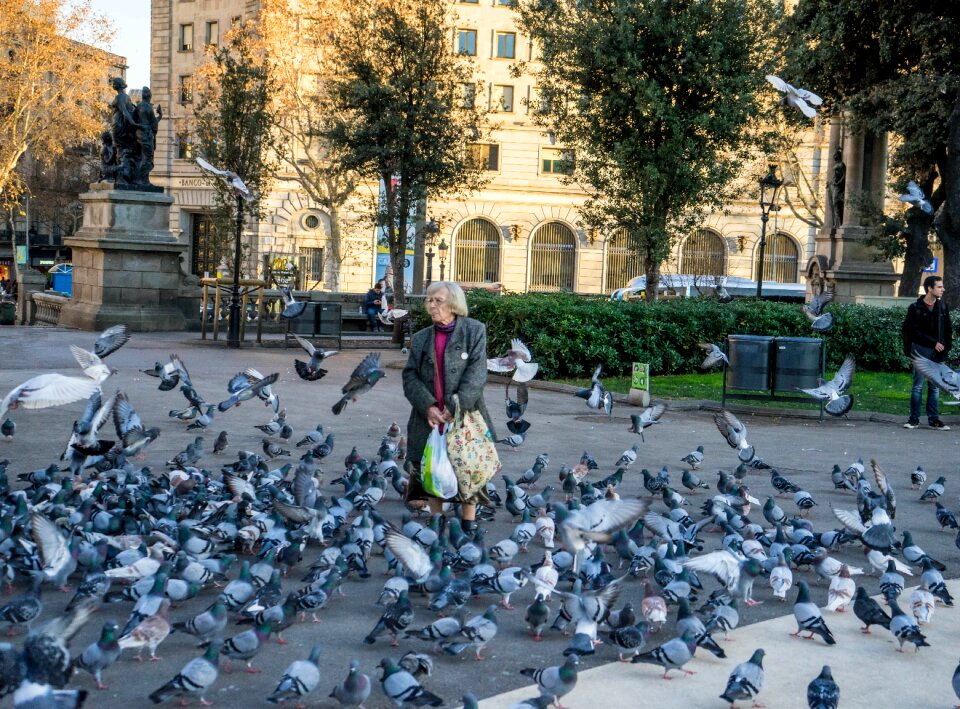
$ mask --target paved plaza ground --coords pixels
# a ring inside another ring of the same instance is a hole
[[[772,707],[804,706],[802,692],[824,663],[831,664],[845,694],[841,706],[947,707],[952,701],[950,677],[957,658],[956,609],[937,609],[930,632],[931,648],[897,654],[885,630],[861,637],[851,613],[826,618],[839,639],[835,648],[787,637],[793,619],[775,620],[791,609],[773,600],[765,578],[754,587],[762,606],[742,610],[743,623],[756,625],[733,632],[723,662],[700,650],[690,666],[698,675],[664,683],[653,665],[617,665],[615,650],[604,644],[584,664],[581,684],[563,703],[573,707],[717,707],[727,673],[757,647],[766,647],[769,686],[759,698]],[[364,351],[346,351],[328,361],[329,376],[318,382],[301,381],[292,370],[296,349],[245,347],[236,351],[187,333],[139,334],[108,360],[119,372],[106,383],[105,391],[125,390],[146,425],[160,427],[162,436],[147,451],[145,463],[157,472],[196,435],[166,413],[185,404],[180,392],[158,392],[157,380],[138,372],[178,352],[202,395],[214,403],[226,397],[226,380],[246,366],[281,374],[276,389],[297,437],[321,423],[336,435],[336,449],[325,462],[322,492],[328,496],[343,491],[330,483],[343,471],[342,461],[353,446],[370,459],[393,420],[404,426],[410,408],[401,393],[399,351],[384,352],[388,377],[337,418],[329,410]],[[904,430],[899,420],[781,418],[767,414],[742,416],[758,455],[812,494],[818,503],[810,517],[817,530],[838,527],[830,508],[855,509],[854,496],[832,490],[831,466],[876,458],[889,476],[898,495],[897,529],[912,531],[915,542],[948,565],[947,576],[955,577],[960,560],[953,533],[940,533],[932,505],[921,503],[909,484],[909,472],[922,463],[931,481],[941,474],[947,477],[945,504],[957,508],[960,431]],[[385,579],[382,555],[371,560],[372,578],[345,582],[346,598],[335,598],[321,614],[322,622],[297,624],[285,632],[286,647],[272,641],[253,662],[261,674],[223,673],[207,697],[222,706],[261,706],[291,660],[306,657],[313,643],[322,645],[321,682],[312,699],[316,706],[333,706],[326,697],[355,657],[376,683],[368,708],[389,706],[376,681],[380,657],[396,657],[410,649],[428,650],[427,642],[407,640],[395,649],[382,637],[373,647],[361,643],[382,610],[374,605]],[[601,463],[595,479],[611,473],[621,452],[641,439],[627,431],[631,406],[616,404],[612,417],[598,416],[568,392],[533,389],[528,410],[531,432],[519,452],[500,447],[505,474],[515,478],[542,452],[550,453],[550,465],[540,481],[556,487],[560,464],[574,465],[586,448]],[[522,616],[535,593],[530,585],[510,599],[517,610],[498,612],[500,632],[487,648],[485,662],[449,657],[435,658],[435,674],[423,683],[453,707],[467,690],[485,699],[516,688],[520,693],[487,701],[484,706],[507,707],[514,698],[534,696],[519,669],[557,664],[569,639],[550,631],[539,644],[528,636]],[[675,405],[647,435],[636,464],[630,468],[619,491],[622,496],[643,495],[641,468],[657,471],[666,464],[679,482],[683,456],[700,444],[706,449],[701,476],[714,487],[718,467],[730,471],[738,461],[716,430],[710,412]],[[95,334],[56,329],[0,327],[0,392],[4,393],[34,375],[47,371],[77,372],[68,344],[92,348]],[[191,637],[174,634],[159,647],[160,662],[137,664],[128,653],[104,673],[107,691],[96,691],[90,675],[77,675],[72,685],[92,690],[92,707],[146,707],[148,694],[172,677],[187,660],[199,654]],[[56,462],[83,403],[53,409],[13,412],[18,427],[13,441],[0,441],[0,458],[10,459],[9,478]],[[242,449],[259,451],[263,436],[253,425],[268,422],[269,412],[256,400],[219,415],[206,436],[207,455],[199,463],[215,474]],[[107,605],[73,643],[77,651],[97,637],[104,618],[127,619],[130,604]],[[489,546],[510,535],[515,523],[502,509],[485,536]],[[211,602],[216,591],[208,590],[171,613],[173,620],[188,618]],[[485,400],[505,435],[501,384],[488,384]],[[751,493],[762,501],[772,492],[768,471],[753,471],[748,477]],[[312,544],[283,586],[293,590],[321,549]],[[391,488],[377,511],[397,524],[404,509]],[[44,593],[45,618],[59,612],[67,598],[52,589]],[[415,628],[435,620],[422,597],[414,596]],[[866,563],[859,547],[851,544],[835,555],[843,561],[861,566]],[[794,579],[811,581],[815,602],[826,603],[826,583],[815,587],[813,573],[797,572]],[[231,446],[221,457],[211,454],[215,435],[226,428]],[[629,578],[620,601],[642,599],[642,583]],[[543,548],[534,542],[519,564],[539,562]],[[469,610],[481,613],[494,596],[471,599]],[[688,495],[694,517],[706,495]],[[718,548],[720,535],[706,534],[705,549]],[[788,497],[778,502],[789,515],[798,511]],[[874,576],[863,581],[872,595],[879,590]],[[669,639],[672,622],[653,642]],[[704,579],[708,593],[716,585]]]

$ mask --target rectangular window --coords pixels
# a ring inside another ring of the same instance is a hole
[[[496,32],[496,58],[515,59],[516,34],[511,32]]]
[[[461,54],[471,56],[477,56],[477,31],[468,29],[459,29],[458,34],[457,52]]]
[[[306,283],[323,281],[323,248],[302,247],[299,249],[300,265],[300,271]]]
[[[191,103],[193,99],[193,88],[192,75],[181,75],[179,78],[178,90],[179,100],[181,104]]]
[[[494,85],[492,94],[491,111],[496,112],[512,113],[514,109],[514,87],[511,85]]]
[[[210,21],[206,23],[206,44],[209,46],[219,46],[219,21]]]
[[[494,172],[499,171],[500,146],[493,144],[468,144],[469,153],[475,164],[479,164],[484,171],[489,171]]]
[[[191,218],[192,223],[191,234],[191,272],[195,275],[201,277],[216,275],[216,271],[220,258],[218,251],[212,216],[205,214],[192,214]]]
[[[571,151],[560,149],[543,147],[541,151],[542,174],[567,175],[571,174],[573,170],[573,157]]]
[[[193,139],[191,138],[189,133],[177,133],[177,139],[176,150],[174,154],[178,160],[193,160]]]
[[[468,109],[474,109],[476,105],[476,98],[477,86],[474,84],[461,84],[462,107]]]
[[[231,27],[235,27],[241,24],[242,24],[242,16],[238,15],[237,16],[233,16],[231,19]]]
[[[194,27],[192,23],[181,24],[179,28],[179,51],[184,52],[188,52],[193,50],[193,46],[194,38],[193,33]]]

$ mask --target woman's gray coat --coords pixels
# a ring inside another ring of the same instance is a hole
[[[487,379],[486,327],[483,323],[460,315],[447,342],[444,354],[445,408],[452,413],[454,409],[453,394],[458,394],[463,411],[477,410],[481,413],[496,441],[494,429],[483,399],[483,389]],[[436,402],[434,391],[435,332],[432,325],[413,334],[409,358],[402,374],[404,394],[413,406],[408,422],[407,443],[407,458],[419,467],[425,445],[432,429],[426,419],[426,410]]]

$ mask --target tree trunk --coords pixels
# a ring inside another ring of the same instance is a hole
[[[943,248],[943,279],[947,287],[943,299],[954,310],[960,302],[960,252],[960,91],[958,91],[950,118],[950,128],[948,133],[946,154],[938,165],[940,169],[940,178],[943,182],[943,204],[938,211],[933,223]]]
[[[644,264],[646,279],[646,287],[644,297],[645,301],[650,302],[654,302],[658,300],[660,276],[660,263],[655,258],[651,258],[651,251],[647,249],[644,255]]]
[[[403,286],[404,280],[405,239],[401,237],[397,226],[405,228],[405,219],[398,220],[397,215],[397,194],[392,182],[392,171],[381,172],[381,179],[384,185],[383,200],[379,213],[380,222],[386,231],[392,269],[394,275],[393,294],[395,307],[403,307],[405,303],[405,296]],[[398,224],[400,220],[404,223]]]
[[[920,287],[924,269],[931,263],[933,257],[929,245],[929,232],[933,222],[933,217],[925,213],[916,206],[907,211],[905,232],[906,248],[903,268],[898,291],[898,297],[917,297]]]
[[[329,254],[328,259],[332,266],[329,287],[332,292],[340,292],[340,277],[343,260],[342,253],[342,236],[340,220],[340,211],[338,207],[328,207],[328,214],[330,222]]]

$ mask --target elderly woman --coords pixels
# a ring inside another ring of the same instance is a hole
[[[434,324],[413,334],[408,361],[402,373],[404,393],[413,407],[408,422],[408,458],[415,466],[407,491],[408,500],[426,499],[433,514],[441,513],[444,500],[429,495],[422,487],[420,464],[426,442],[433,428],[453,421],[454,409],[453,395],[458,395],[462,411],[479,411],[492,433],[493,427],[483,399],[483,389],[487,378],[486,330],[484,324],[467,317],[468,309],[463,291],[458,284],[451,282],[433,282],[426,291],[426,308]],[[476,503],[490,503],[481,489],[468,500],[459,495],[452,501],[459,502],[464,530],[469,532],[475,528]]]

